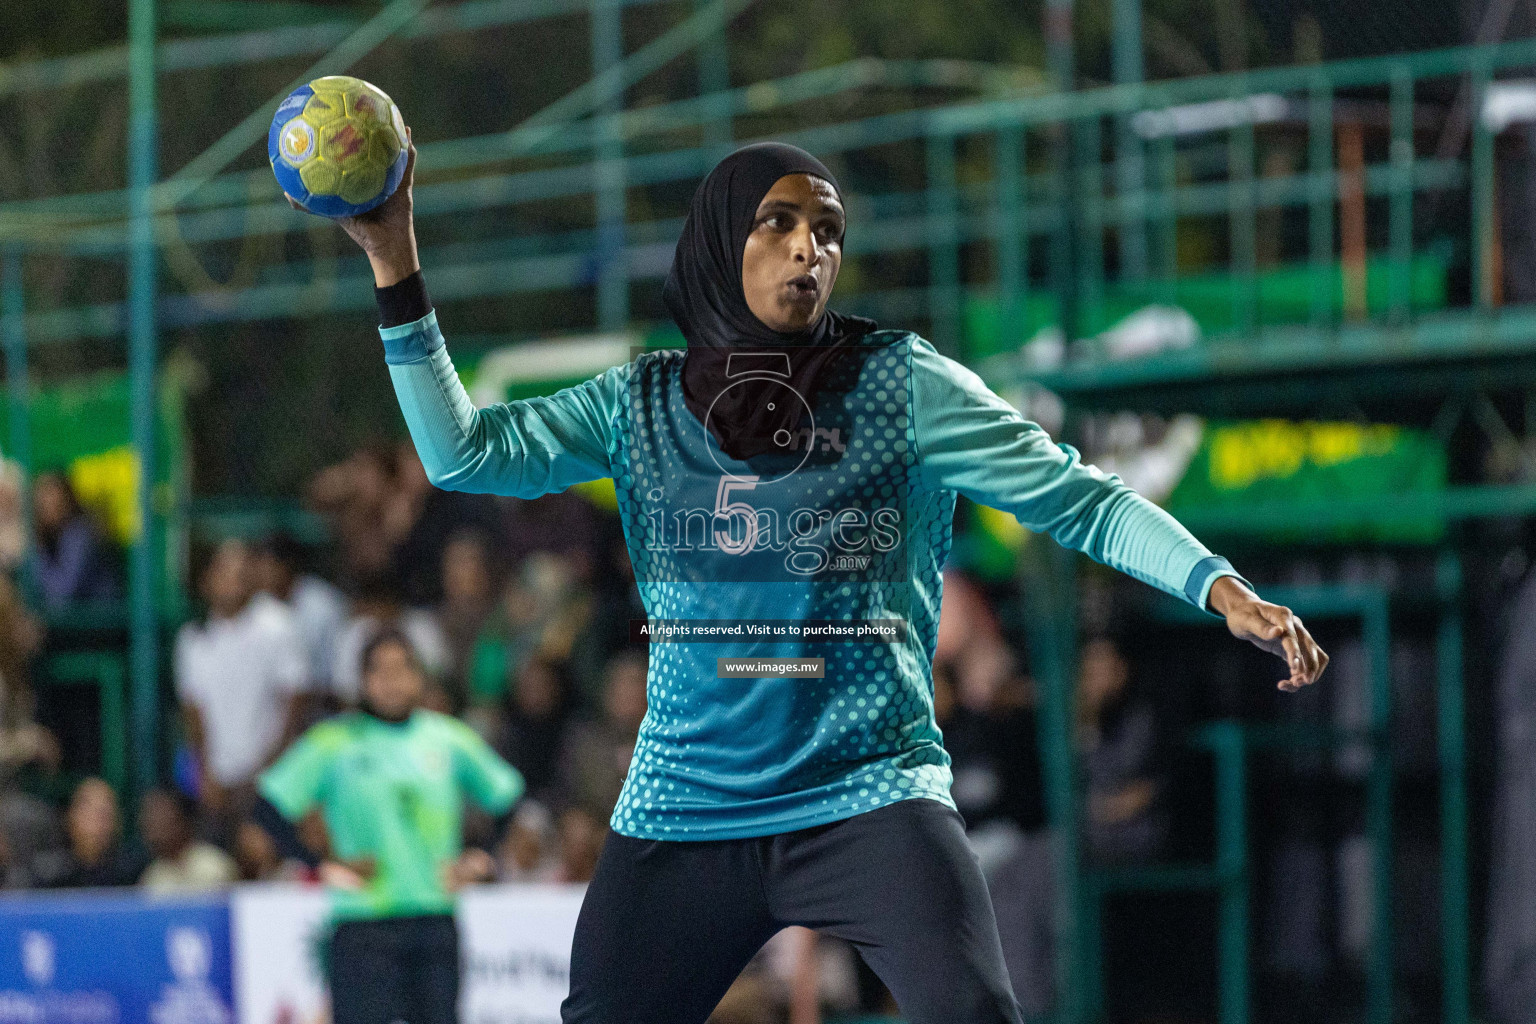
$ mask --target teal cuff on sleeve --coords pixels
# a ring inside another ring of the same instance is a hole
[[[1186,581],[1184,592],[1186,599],[1200,609],[1215,615],[1207,606],[1210,590],[1215,581],[1223,576],[1231,576],[1253,590],[1252,584],[1235,571],[1226,558],[1213,555],[1200,560],[1191,571]]]
[[[384,345],[386,364],[405,364],[425,361],[433,351],[444,346],[445,341],[439,329],[434,309],[416,321],[396,326],[379,328],[379,333]]]

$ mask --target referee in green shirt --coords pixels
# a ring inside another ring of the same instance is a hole
[[[289,850],[299,845],[292,825],[317,806],[321,809],[332,847],[330,858],[317,866],[332,895],[333,933],[328,964],[334,1024],[453,1024],[457,1019],[459,948],[453,910],[457,889],[490,876],[494,865],[486,851],[462,848],[462,811],[466,797],[494,816],[505,816],[525,789],[522,777],[461,721],[420,708],[426,682],[413,650],[402,633],[386,629],[372,639],[362,654],[362,709],[314,725],[259,779],[259,820]]]

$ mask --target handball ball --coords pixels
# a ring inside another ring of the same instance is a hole
[[[269,161],[281,188],[310,212],[331,218],[360,215],[382,204],[400,184],[408,157],[406,132],[398,108],[384,92],[366,81],[347,76],[329,76],[316,79],[294,91],[279,105],[268,132]]]

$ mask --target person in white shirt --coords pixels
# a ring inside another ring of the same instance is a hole
[[[203,810],[221,826],[234,827],[254,798],[254,779],[296,731],[309,676],[303,645],[289,608],[275,598],[255,590],[249,550],[242,541],[229,540],[219,546],[199,578],[199,591],[209,610],[205,621],[184,624],[177,637],[175,657],[176,686],[187,737],[198,764],[199,798]]]
[[[333,661],[339,636],[349,617],[348,603],[344,594],[334,585],[313,573],[304,571],[303,547],[291,534],[280,532],[269,537],[256,548],[253,555],[257,587],[288,605],[305,649],[311,686],[320,691],[330,690],[333,672]]]
[[[153,859],[140,877],[139,886],[155,895],[219,890],[228,887],[238,880],[238,867],[231,856],[210,843],[198,840],[195,834],[195,804],[182,794],[156,788],[147,793],[142,801],[139,818],[141,836]]]

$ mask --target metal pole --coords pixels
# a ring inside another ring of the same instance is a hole
[[[1412,285],[1413,185],[1414,163],[1414,82],[1405,64],[1393,72],[1390,90],[1390,164],[1392,172],[1392,189],[1389,208],[1390,285],[1389,316],[1395,324],[1406,323],[1410,314]]]
[[[5,355],[8,402],[9,444],[6,456],[19,465],[24,475],[31,477],[30,386],[25,327],[25,301],[22,270],[22,256],[19,247],[12,246],[7,249],[4,257],[3,278],[0,282],[0,307],[3,311],[3,319],[0,323],[0,335]],[[30,503],[23,502],[23,512],[30,535]]]
[[[1046,578],[1050,583],[1050,606],[1041,619],[1045,624],[1042,709],[1040,724],[1047,817],[1056,845],[1055,858],[1057,936],[1055,972],[1057,986],[1054,1015],[1061,1024],[1076,1024],[1084,1019],[1084,903],[1079,884],[1079,843],[1076,799],[1074,743],[1076,624],[1076,576],[1072,554],[1052,545],[1047,556]],[[1065,342],[1070,346],[1078,334],[1077,286],[1074,259],[1077,247],[1075,206],[1078,198],[1073,187],[1075,125],[1064,119],[1048,126],[1058,222],[1052,236],[1050,285],[1058,301],[1058,322]],[[1073,0],[1046,0],[1044,33],[1049,67],[1056,90],[1066,94],[1075,88]]]
[[[1081,951],[1082,967],[1079,977],[1084,994],[1077,1000],[1080,1019],[1089,1022],[1103,1021],[1106,1001],[1106,988],[1103,963],[1104,944],[1103,933],[1103,919],[1106,901],[1106,887],[1103,877],[1090,869],[1084,869],[1080,875],[1081,883],[1078,890],[1083,909],[1080,918],[1080,933],[1077,940]]]
[[[1045,12],[1045,23],[1044,30],[1049,70],[1054,84],[1059,92],[1070,92],[1074,89],[1075,73],[1073,14],[1073,0],[1048,0]]]
[[[1333,140],[1334,130],[1332,89],[1325,76],[1319,73],[1311,84],[1309,102],[1309,139],[1308,150],[1309,182],[1308,227],[1312,288],[1310,318],[1312,326],[1322,328],[1332,321],[1335,300],[1340,293],[1334,273],[1334,249],[1333,226],[1335,186],[1333,179]]]
[[[1076,331],[1065,339],[1070,343],[1084,330],[1098,331],[1108,326],[1105,301],[1105,265],[1103,239],[1105,192],[1103,170],[1101,121],[1097,116],[1074,121],[1073,131],[1075,151],[1074,178],[1078,185],[1074,199],[1079,229],[1076,234],[1074,252],[1078,301]]]
[[[1087,1019],[1086,1009],[1093,999],[1087,973],[1090,963],[1094,925],[1086,918],[1095,901],[1084,899],[1080,884],[1078,802],[1073,746],[1075,733],[1076,577],[1075,554],[1051,543],[1029,545],[1034,581],[1028,592],[1040,598],[1030,606],[1031,619],[1039,630],[1040,645],[1031,647],[1033,666],[1042,684],[1041,711],[1037,726],[1041,755],[1046,813],[1053,844],[1056,897],[1053,908],[1056,924],[1054,1021],[1072,1024]]]
[[[1391,710],[1391,644],[1388,596],[1380,591],[1363,611],[1364,640],[1370,663],[1370,694],[1372,757],[1367,784],[1366,830],[1372,849],[1372,935],[1367,967],[1367,1021],[1371,1024],[1391,1024],[1393,1017],[1394,989],[1392,916],[1393,902],[1393,852],[1392,815],[1393,767],[1390,740]]]
[[[1148,277],[1148,247],[1144,193],[1145,185],[1145,162],[1142,142],[1133,128],[1130,114],[1116,119],[1116,183],[1125,216],[1119,223],[1121,278],[1128,282],[1141,285]],[[1115,84],[1140,84],[1145,77],[1142,39],[1142,0],[1112,0],[1112,71]],[[1134,201],[1134,210],[1125,209],[1124,203]]]
[[[626,196],[622,138],[615,120],[608,120],[596,145],[597,313],[599,328],[605,331],[622,331],[629,320],[629,286],[625,255]],[[623,62],[622,11],[620,0],[593,0],[590,12],[592,80]],[[596,114],[618,114],[623,108],[623,91],[615,91],[603,99]]]
[[[929,135],[926,149],[929,256],[929,300],[932,341],[941,352],[956,358],[963,358],[961,331],[960,270],[958,207],[956,187],[956,138],[948,135]]]
[[[135,499],[136,527],[130,556],[130,670],[133,765],[132,781],[136,792],[144,792],[156,782],[158,762],[158,704],[159,656],[156,613],[152,491],[155,473],[156,327],[156,250],[153,229],[153,189],[157,173],[157,140],[155,42],[155,0],[129,0],[129,57],[128,189],[131,215],[128,260],[128,328],[132,446],[139,460]]]
[[[1162,304],[1171,306],[1177,304],[1178,250],[1178,189],[1179,185],[1176,138],[1170,132],[1157,140],[1153,149],[1157,170],[1157,177],[1161,185],[1161,196],[1158,204],[1160,257],[1158,270],[1159,276],[1157,293]]]
[[[729,48],[725,29],[722,25],[702,42],[699,48],[699,89],[702,96],[724,95],[730,88]],[[733,136],[732,119],[728,110],[723,110],[719,115],[708,120],[704,126],[704,145],[719,152],[722,157],[730,150]],[[695,15],[703,14],[711,0],[694,0]]]
[[[1058,320],[1064,341],[1070,345],[1078,336],[1078,286],[1075,262],[1077,247],[1077,198],[1073,186],[1075,167],[1075,122],[1064,119],[1049,125],[1057,221],[1051,248],[1051,289],[1059,303]],[[1074,89],[1073,0],[1049,0],[1046,9],[1045,32],[1051,76],[1058,92],[1070,92]]]
[[[995,198],[1001,222],[998,227],[998,267],[1001,347],[1005,350],[1016,348],[1027,336],[1029,328],[1027,309],[1029,273],[1028,266],[1029,237],[1024,220],[1026,201],[1024,190],[1026,166],[1025,154],[1026,136],[1022,128],[1000,129],[994,137],[996,149]]]
[[[1249,1017],[1249,877],[1247,849],[1246,802],[1246,758],[1245,739],[1240,723],[1229,721],[1216,724],[1211,730],[1214,743],[1218,832],[1217,865],[1220,882],[1220,904],[1218,978],[1219,1021],[1223,1024],[1247,1024]]]
[[[1460,556],[1448,551],[1438,560],[1437,577],[1441,606],[1438,642],[1438,743],[1440,766],[1441,806],[1443,962],[1442,1021],[1446,1024],[1465,1024],[1469,1019],[1469,971],[1467,825],[1463,667],[1463,635],[1461,607],[1462,571]]]
[[[1233,269],[1234,287],[1232,292],[1234,328],[1246,341],[1252,339],[1258,327],[1258,296],[1257,292],[1255,164],[1256,150],[1254,125],[1246,118],[1243,123],[1232,129],[1229,136],[1228,157],[1229,184],[1228,188],[1229,230]],[[1240,103],[1240,96],[1233,98]]]
[[[1481,116],[1476,116],[1473,121],[1470,188],[1471,194],[1473,297],[1475,307],[1486,312],[1493,306],[1496,289],[1493,266],[1494,145],[1491,131]],[[1474,69],[1473,110],[1480,111],[1485,100],[1491,75],[1486,65]]]

